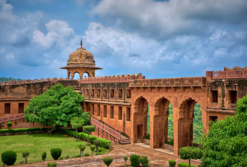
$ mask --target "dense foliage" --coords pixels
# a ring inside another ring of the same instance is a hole
[[[109,167],[113,160],[113,158],[111,157],[104,157],[103,160],[104,163]]]
[[[12,151],[6,151],[2,153],[1,156],[2,162],[7,165],[12,165],[16,162],[17,156],[16,152]]]
[[[44,152],[42,154],[42,160],[45,161],[47,154],[48,153]]]
[[[62,149],[60,148],[54,148],[50,150],[51,156],[52,156],[54,160],[56,160],[60,157],[62,153]]]
[[[212,124],[211,125],[207,135],[203,140],[202,145],[203,143],[204,153],[202,159],[202,166],[212,167],[217,166],[225,167],[232,166],[236,167],[243,166],[247,166],[247,95],[237,101],[236,114],[231,117],[226,116],[225,120],[219,120]]]
[[[134,167],[139,167],[140,161],[140,156],[138,155],[131,155],[130,158],[131,165]]]
[[[149,165],[148,161],[149,163],[149,161],[147,157],[146,156],[142,156],[139,158],[141,165],[142,163],[142,167],[148,167]]]
[[[40,122],[41,124],[48,125],[53,125],[53,127],[60,126],[67,127],[70,120],[74,117],[80,117],[83,112],[80,105],[84,102],[84,97],[82,96],[73,89],[73,87],[69,86],[68,87],[64,87],[60,84],[56,84],[58,85],[53,86],[44,93],[31,99],[29,105],[28,103],[28,107],[25,108],[25,117],[27,121],[32,122]]]
[[[47,165],[47,167],[56,167],[57,165],[57,163],[55,162],[49,162]]]
[[[18,78],[18,79],[13,78],[9,77],[10,78],[5,77],[0,77],[0,83],[4,81],[10,82],[8,81],[15,80],[15,81],[22,80]]]
[[[200,143],[201,140],[203,135],[203,130],[202,115],[202,111],[200,106],[197,102],[194,108],[194,112],[193,127],[193,141],[196,143]],[[174,136],[174,127],[173,112],[173,108],[171,104],[171,102],[168,109],[169,110],[168,123],[168,136],[169,138],[173,138]],[[150,120],[149,109],[148,107],[147,122],[147,133],[150,133]]]
[[[176,161],[174,160],[169,160],[169,167],[175,167],[176,165]]]
[[[201,149],[200,148],[192,147],[183,147],[182,149],[181,147],[179,154],[180,154],[180,158],[183,159],[188,159],[189,161],[189,167],[190,165],[190,160],[193,159],[199,159],[201,158],[203,153]]]

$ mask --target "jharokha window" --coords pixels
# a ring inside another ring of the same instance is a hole
[[[113,97],[114,97],[114,89],[111,89],[110,96]]]
[[[100,89],[98,89],[97,92],[97,97],[100,97]]]
[[[91,96],[94,97],[94,89],[92,89],[91,92]]]
[[[119,98],[122,98],[122,89],[119,89]]]
[[[106,99],[107,95],[107,90],[104,90],[103,93],[103,95]]]
[[[129,88],[127,91],[127,98],[131,98],[131,92]]]

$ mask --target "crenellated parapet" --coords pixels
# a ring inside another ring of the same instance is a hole
[[[152,79],[138,79],[130,81],[129,87],[205,87],[206,85],[206,78],[204,77],[186,77],[182,78],[170,78]]]
[[[239,78],[247,78],[247,66],[243,68],[239,67],[240,66],[235,66],[235,67],[231,69],[227,67],[224,67],[224,71],[207,71],[206,73],[206,77],[210,79],[222,79]]]
[[[6,81],[1,82],[0,85],[0,86],[11,85],[19,85],[23,84],[36,83],[47,82],[54,81],[69,80],[66,78],[60,78],[58,79],[55,77],[51,79],[49,78],[43,79],[45,78],[30,80],[31,79],[23,80],[17,80],[19,81],[12,80],[8,82]]]
[[[131,74],[125,75],[118,75],[110,76],[94,77],[90,77],[81,79],[80,82],[81,84],[90,83],[114,83],[125,82],[129,82],[130,80],[141,79],[145,79],[145,78],[140,72],[139,74],[135,74],[129,75]]]

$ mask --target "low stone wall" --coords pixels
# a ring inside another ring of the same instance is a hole
[[[173,151],[174,151],[174,146],[169,145],[169,144],[164,143],[164,147],[162,148],[167,149]],[[150,145],[150,140],[146,139],[144,139],[144,143]]]

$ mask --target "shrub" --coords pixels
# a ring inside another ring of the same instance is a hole
[[[93,154],[93,152],[95,149],[96,148],[95,145],[91,145],[90,148],[92,152],[92,156]]]
[[[184,147],[180,149],[180,158],[183,159],[188,159],[189,161],[189,166],[190,164],[190,160],[193,159],[200,159],[202,157],[202,153],[203,154],[201,149],[200,148],[192,147]]]
[[[11,129],[12,123],[10,120],[9,122],[7,122],[8,129]]]
[[[123,158],[125,161],[125,167],[126,167],[126,161],[128,160],[128,156],[123,156]]]
[[[102,154],[106,153],[107,150],[104,148],[99,148],[99,153]]]
[[[89,126],[83,126],[83,132],[87,133],[88,135],[88,139],[87,140],[89,144],[89,134],[90,132],[94,132],[95,130],[95,126],[87,125]],[[95,140],[94,138],[92,141]]]
[[[149,162],[148,158],[145,156],[141,156],[139,159],[139,160],[143,167],[148,167],[149,166],[148,162]]]
[[[47,167],[56,167],[57,165],[57,163],[55,162],[51,162],[47,164]]]
[[[170,145],[173,146],[174,144],[174,139],[170,139],[172,140],[165,142],[165,143]]]
[[[3,163],[7,165],[12,165],[16,162],[17,156],[16,152],[12,151],[6,151],[2,153],[1,158]]]
[[[99,152],[98,148],[100,145],[101,141],[99,140],[94,140],[93,142],[96,147],[96,152]]]
[[[72,156],[72,158],[82,157],[80,156],[82,155],[76,155]]]
[[[86,153],[85,156],[90,156],[89,153]]]
[[[66,154],[65,159],[69,159],[70,158],[68,154],[67,156]]]
[[[130,158],[131,165],[134,167],[139,167],[140,162],[139,158],[141,157],[138,155],[131,155]]]
[[[174,160],[169,160],[169,167],[175,167],[176,163],[176,161]]]
[[[27,157],[28,157],[30,153],[28,152],[23,152],[22,157],[25,158],[25,164],[27,164]]]
[[[47,154],[48,153],[44,152],[42,154],[42,160],[45,161]]]
[[[144,138],[150,140],[150,135],[149,134]]]
[[[25,163],[22,159],[22,161],[20,161],[20,164],[24,164]]]
[[[101,153],[99,152],[97,152],[96,155],[101,155]]]
[[[63,158],[64,157],[60,157],[59,160],[62,160]]]
[[[80,151],[80,156],[84,155],[83,154],[83,152],[85,149],[86,148],[85,145],[81,144],[79,147]]]
[[[50,150],[51,154],[51,156],[52,156],[54,160],[56,160],[60,157],[62,153],[62,149],[60,148],[54,148]]]
[[[0,129],[0,134],[5,134],[7,133],[16,134],[27,133],[25,132],[30,133],[35,133],[42,132],[46,132],[47,128],[22,128],[20,129]]]
[[[111,157],[104,157],[103,160],[104,163],[109,167],[113,160],[113,158]]]
[[[95,142],[93,141],[97,139],[97,137],[93,136],[91,136],[90,134],[89,138],[89,142],[92,144]]]
[[[185,163],[178,163],[178,167],[189,167],[189,164]],[[196,167],[198,166],[190,165],[190,167]]]

